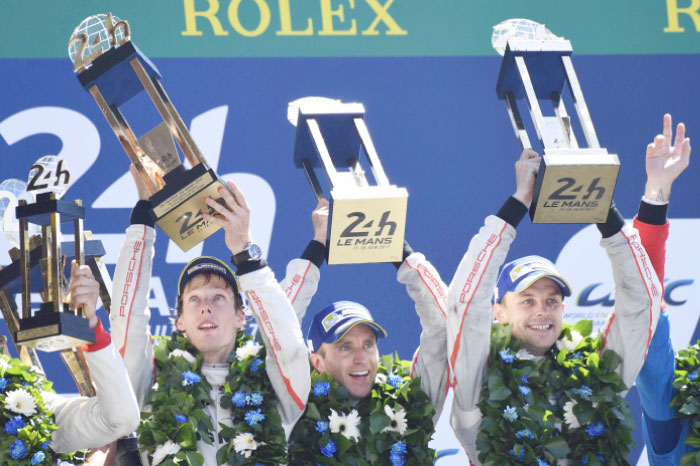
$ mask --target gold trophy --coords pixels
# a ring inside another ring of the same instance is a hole
[[[28,185],[15,180],[7,180],[0,184],[0,197],[4,211],[2,215],[4,233],[20,247],[10,250],[11,263],[0,271],[0,307],[20,358],[23,362],[43,371],[36,351],[61,351],[61,356],[82,395],[93,396],[94,391],[80,345],[94,342],[94,333],[89,327],[87,319],[79,315],[79,310],[69,311],[64,301],[66,282],[63,272],[65,263],[71,260],[73,255],[79,264],[89,264],[100,285],[100,295],[108,313],[110,301],[108,286],[111,281],[100,258],[105,252],[100,241],[92,240],[89,232],[83,232],[84,209],[79,201],[70,202],[60,198],[67,187],[69,178],[68,170],[63,161],[53,156],[47,156],[39,160],[32,168]],[[74,227],[73,242],[61,242],[59,224],[72,221]],[[31,292],[39,291],[42,301],[38,312],[32,312]],[[40,225],[41,233],[29,237],[30,225]],[[20,313],[14,298],[14,292],[21,292],[22,306]],[[11,234],[18,233],[18,242]],[[36,202],[29,202],[36,195]],[[13,223],[9,217],[16,217]],[[19,225],[12,229],[12,223]]]
[[[518,100],[526,100],[534,127],[543,149],[542,160],[536,181],[534,197],[530,209],[532,223],[601,223],[606,222],[620,166],[617,155],[608,153],[605,148],[601,148],[571,60],[572,49],[570,41],[555,36],[542,25],[528,20],[516,19],[506,21],[494,27],[493,46],[503,57],[497,85],[497,96],[505,101],[514,130],[522,148],[533,148],[518,107]],[[564,85],[568,87],[587,147],[580,147],[570,116],[565,107]],[[540,102],[550,104],[554,115],[546,115]]]
[[[208,196],[223,202],[219,193],[220,188],[228,189],[208,165],[168,96],[160,81],[161,77],[156,67],[131,41],[129,24],[110,14],[87,17],[74,31],[68,45],[69,53],[81,84],[94,98],[121,144],[151,193],[152,214],[158,226],[185,252],[218,230],[219,226],[202,218],[202,211],[215,216],[220,215],[204,202]],[[137,137],[119,108],[145,90],[163,120],[141,137]],[[182,165],[173,137],[191,168],[187,169]]]
[[[317,199],[324,197],[323,189],[315,171],[321,168],[325,171],[330,187],[330,224],[328,264],[341,264],[392,262],[402,261],[408,194],[406,189],[390,184],[377,153],[364,120],[365,109],[361,103],[345,103],[335,100],[320,98],[304,98],[290,103],[288,118],[297,127],[294,154],[294,162],[297,168],[302,168]],[[361,162],[363,152],[366,157],[376,184],[370,186]]]

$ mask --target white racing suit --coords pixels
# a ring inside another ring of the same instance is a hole
[[[479,465],[476,439],[482,415],[477,407],[487,371],[491,326],[493,322],[491,302],[500,267],[504,262],[515,233],[513,226],[497,216],[489,216],[477,235],[473,237],[450,285],[448,296],[448,324],[447,328],[449,357],[454,376],[454,402],[451,415],[452,427],[474,465]],[[661,300],[661,287],[636,230],[630,225],[625,225],[622,230],[600,241],[611,262],[615,285],[615,309],[609,316],[603,331],[604,347],[617,353],[623,360],[617,371],[627,387],[631,387],[643,364],[658,319]]]
[[[310,388],[310,379],[308,353],[300,327],[290,304],[292,300],[300,306],[307,306],[316,289],[318,273],[314,282],[313,266],[308,261],[297,259],[290,264],[292,275],[280,286],[267,266],[239,276],[241,290],[246,296],[251,310],[258,323],[267,350],[266,370],[276,394],[284,429],[287,436],[304,411]],[[118,307],[113,309],[110,318],[114,342],[124,359],[139,404],[142,408],[154,381],[153,351],[149,329],[150,311],[148,305],[155,236],[155,230],[147,225],[135,224],[128,227],[125,240],[121,248],[113,280],[113,295]],[[230,364],[204,364],[201,372],[212,386],[211,397],[214,402],[204,409],[218,432],[210,432],[212,446],[199,439],[197,446],[206,466],[216,466],[216,452],[225,442],[218,434],[220,422],[231,427],[233,423],[231,412],[221,408],[219,403]],[[143,464],[148,465],[147,454],[141,453]],[[289,300],[282,288],[292,296]]]
[[[108,334],[99,323],[94,329],[96,336],[96,343],[82,347],[96,393],[96,397],[65,397],[51,393],[44,393],[47,410],[53,412],[58,429],[53,432],[50,445],[52,450],[58,453],[71,453],[78,450],[102,447],[134,431],[139,422],[139,410],[124,364]]]

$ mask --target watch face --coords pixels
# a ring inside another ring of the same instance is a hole
[[[261,259],[262,255],[262,253],[261,249],[258,245],[253,243],[249,245],[248,250],[250,256],[252,260],[257,260]]]

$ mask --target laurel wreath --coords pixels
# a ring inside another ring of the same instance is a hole
[[[592,321],[580,321],[574,326],[565,325],[558,341],[543,358],[536,358],[520,348],[520,341],[512,337],[512,325],[493,324],[487,374],[479,405],[483,417],[477,438],[478,459],[486,466],[507,464],[538,465],[552,465],[564,459],[590,465],[628,465],[628,452],[633,443],[631,435],[634,424],[627,402],[618,395],[627,389],[616,370],[622,359],[612,350],[604,350],[601,336],[591,337]]]
[[[683,455],[681,459],[681,465],[700,465],[700,420],[700,382],[698,372],[700,365],[700,339],[696,344],[680,350],[676,356],[675,378],[673,384],[676,394],[669,405],[677,409],[679,418],[690,423],[690,430],[686,439],[685,443],[691,447],[691,451]]]
[[[53,465],[57,459],[76,463],[85,460],[85,452],[81,451],[70,454],[57,454],[50,449],[51,434],[58,429],[53,413],[48,410],[45,398],[54,393],[51,382],[45,379],[44,375],[17,359],[0,354],[0,401],[2,408],[0,412],[0,423],[3,427],[0,433],[0,464],[7,466],[26,466]]]
[[[154,351],[157,372],[156,383],[147,398],[146,403],[152,409],[141,414],[142,419],[138,430],[140,450],[147,452],[152,466],[159,464],[166,466],[185,465],[201,466],[204,461],[197,448],[198,438],[211,445],[210,432],[216,432],[211,421],[204,411],[205,406],[213,402],[210,396],[211,386],[201,374],[202,357],[182,334],[175,332],[169,337],[157,338]],[[229,440],[217,451],[217,464],[242,465],[269,464],[282,464],[286,462],[285,449],[286,443],[274,392],[265,369],[265,347],[259,344],[258,350],[241,359],[233,356],[220,407],[232,410],[234,422],[232,427],[220,425],[219,435]],[[256,344],[253,339],[239,332],[236,346],[240,349]]]
[[[388,355],[380,358],[377,375],[370,396],[358,402],[354,402],[346,389],[334,381],[330,374],[312,371],[312,388],[305,413],[295,426],[289,441],[289,463],[296,465],[308,464],[369,466],[374,465],[400,465],[421,466],[434,463],[435,451],[428,446],[434,430],[433,422],[434,408],[428,397],[420,387],[420,378],[410,378],[410,362],[399,360],[397,355]]]

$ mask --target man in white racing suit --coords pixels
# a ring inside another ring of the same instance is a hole
[[[479,465],[476,441],[482,416],[478,407],[487,369],[493,314],[501,322],[513,324],[513,336],[521,340],[525,349],[537,356],[543,355],[557,340],[562,328],[563,298],[571,293],[568,286],[550,262],[534,255],[508,264],[499,278],[499,268],[504,262],[515,233],[515,228],[530,206],[540,157],[532,151],[525,149],[516,165],[517,189],[495,216],[489,216],[477,235],[473,237],[449,288],[447,325],[449,360],[454,376],[454,401],[451,418],[452,427],[474,465]],[[627,387],[631,387],[643,364],[658,318],[661,300],[661,287],[636,230],[624,221],[617,210],[612,206],[607,221],[597,225],[602,235],[601,244],[610,259],[615,283],[615,308],[607,320],[603,333],[605,349],[614,350],[623,361],[616,370]],[[493,306],[494,288],[497,292]]]
[[[230,411],[220,407],[221,390],[229,371],[229,357],[235,349],[236,334],[245,321],[237,294],[244,294],[257,321],[267,352],[265,369],[277,396],[283,425],[287,436],[304,411],[310,387],[308,352],[292,305],[306,308],[316,289],[319,270],[308,260],[294,259],[288,267],[288,279],[278,285],[273,273],[263,260],[251,253],[252,245],[249,229],[249,209],[242,194],[232,182],[227,182],[231,192],[220,190],[225,206],[209,198],[206,202],[221,215],[215,217],[204,213],[205,220],[220,224],[225,230],[226,243],[236,263],[240,289],[225,293],[223,298],[210,288],[236,288],[235,279],[226,278],[227,273],[216,273],[212,268],[218,268],[214,259],[199,258],[184,269],[178,292],[178,330],[183,331],[203,356],[202,373],[212,386],[211,397],[215,401],[204,409],[217,431],[210,433],[211,445],[199,439],[197,446],[207,466],[217,465],[216,454],[224,441],[217,435],[220,422],[231,427],[233,420]],[[148,304],[155,232],[148,214],[147,192],[136,175],[140,200],[132,213],[132,221],[121,249],[114,276],[114,293],[121,305],[110,316],[114,341],[123,357],[139,403],[142,407],[154,381],[153,351],[149,330],[150,313]],[[200,259],[205,265],[201,275],[193,268]],[[218,309],[215,300],[227,300],[222,309]],[[146,455],[142,454],[142,461],[148,465]]]

